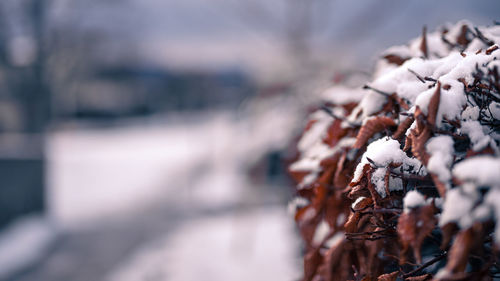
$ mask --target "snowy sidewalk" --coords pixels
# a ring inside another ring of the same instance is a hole
[[[49,188],[48,198],[51,216],[64,232],[46,259],[29,270],[10,280],[51,280],[104,280],[108,281],[151,280],[291,280],[299,278],[298,244],[291,216],[286,213],[283,196],[272,191],[277,187],[253,186],[247,182],[243,169],[246,158],[256,157],[242,145],[241,139],[249,138],[249,133],[242,135],[242,124],[234,121],[234,115],[216,114],[187,122],[179,122],[145,127],[131,126],[119,129],[64,131],[53,134],[48,140]],[[233,143],[239,143],[241,147],[233,147]]]

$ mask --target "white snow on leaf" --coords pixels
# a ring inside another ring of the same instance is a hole
[[[353,89],[345,86],[340,85],[336,85],[325,90],[321,95],[324,100],[338,105],[345,104],[352,102],[358,102],[364,97],[367,92],[363,90],[358,88]]]
[[[458,224],[461,228],[467,228],[472,225],[473,221],[471,215],[471,211],[478,199],[478,194],[474,192],[472,193],[466,193],[459,187],[447,191],[445,201],[443,205],[443,211],[440,218],[439,222],[439,226],[443,226],[449,223],[454,222]]]
[[[437,36],[437,32],[428,36],[428,43],[430,49],[436,48],[442,55],[424,60],[416,55],[419,51],[408,51],[414,56],[398,68],[391,67],[386,72],[378,68],[376,78],[370,85],[374,88],[390,94],[397,93],[400,97],[405,99],[412,105],[418,105],[424,114],[427,114],[427,109],[431,98],[436,90],[436,85],[430,88],[431,82],[427,81],[421,82],[410,70],[422,77],[428,76],[440,81],[442,85],[450,85],[448,90],[441,89],[441,100],[438,111],[436,123],[440,128],[443,117],[453,120],[459,119],[463,108],[467,101],[462,83],[457,80],[463,77],[468,84],[473,82],[472,72],[474,73],[477,67],[485,69],[485,64],[494,60],[494,56],[483,53],[475,54],[476,49],[472,52],[465,52],[465,58],[457,51],[448,52],[443,46],[436,46],[442,44],[439,34],[439,40],[429,40]],[[359,124],[366,118],[382,109],[387,99],[381,94],[370,91],[351,114],[348,119],[353,123]],[[397,48],[399,53],[407,53],[402,46]],[[416,38],[412,44],[420,45],[420,38]]]
[[[423,83],[417,80],[418,81],[410,81],[398,84],[397,88],[397,92],[400,97],[404,98],[412,103],[414,103],[416,99],[417,96],[424,91],[428,89],[429,84],[425,83]]]
[[[398,141],[388,137],[384,137],[377,140],[368,145],[367,150],[363,155],[361,161],[357,166],[352,181],[357,181],[361,178],[364,166],[371,163],[368,159],[373,161],[376,165],[376,168],[372,175],[371,179],[378,193],[383,197],[387,196],[385,189],[385,183],[384,178],[387,170],[387,166],[392,163],[399,163],[403,164],[403,169],[417,170],[422,165],[417,159],[408,157],[405,152],[400,149],[400,145]]]
[[[367,197],[362,196],[358,197],[352,204],[351,207],[352,209],[356,209],[357,204],[361,202],[362,200],[366,198]]]
[[[491,119],[492,118],[498,120],[500,119],[500,103],[498,102],[494,102],[494,101],[490,103],[488,110],[486,113],[487,114],[489,114]]]
[[[453,161],[454,148],[453,145],[454,144],[453,139],[449,136],[438,136],[430,139],[426,144],[426,150],[431,156],[426,166],[428,171],[436,174],[441,182],[447,182],[451,179],[451,175],[450,168]]]
[[[465,121],[468,120],[476,120],[478,119],[480,114],[480,110],[478,106],[468,106],[461,114],[461,119]]]
[[[371,83],[372,87],[388,93],[395,93],[413,103],[415,102],[415,98],[422,92],[426,90],[430,84],[428,83],[422,83],[410,70],[416,73],[422,77],[428,76],[432,76],[434,69],[440,64],[440,60],[424,60],[420,58],[412,58],[399,67],[387,72],[386,74],[379,77]]]
[[[339,232],[334,235],[334,236],[327,240],[324,244],[326,247],[331,248],[335,246],[345,240],[345,235],[343,232]]]
[[[355,142],[357,138],[344,138],[339,141],[333,148],[323,143],[322,138],[319,138],[319,140],[307,150],[304,151],[299,159],[295,162],[289,166],[290,171],[311,172],[305,176],[299,186],[301,188],[310,184],[313,183],[321,169],[320,162],[326,158],[332,156],[338,152],[343,148],[352,146]]]
[[[408,212],[412,209],[418,207],[426,205],[426,201],[423,195],[419,192],[415,190],[414,190],[407,192],[403,200],[404,212]]]
[[[498,157],[488,156],[477,156],[468,158],[460,162],[455,165],[452,172],[453,176],[464,182],[470,182],[478,186],[493,186],[500,187],[500,160]]]
[[[322,220],[317,226],[315,232],[314,231],[313,242],[314,244],[318,245],[326,238],[329,233],[331,229],[327,222],[324,220]]]
[[[500,245],[500,223],[497,222],[500,220],[500,189],[496,188],[489,191],[485,198],[485,203],[491,206],[492,206],[494,214],[496,220],[495,231],[495,242]]]
[[[297,209],[300,208],[307,206],[310,202],[309,200],[305,198],[300,196],[296,196],[291,200],[289,202],[287,208],[288,206],[288,212],[292,215],[294,216],[296,212]]]
[[[305,187],[311,184],[317,179],[319,172],[312,172],[305,176],[302,181],[299,185],[298,188],[300,189]]]
[[[303,157],[299,160],[293,163],[290,167],[290,171],[315,171],[319,170],[320,166],[319,165],[321,160],[328,157],[332,155],[334,151],[327,145],[323,143],[318,143],[305,152]]]
[[[318,110],[311,116],[311,120],[315,120],[311,127],[304,134],[301,138],[298,144],[298,148],[301,152],[309,150],[314,145],[320,143],[327,130],[328,126],[330,125],[333,120],[327,113],[322,110]]]
[[[486,148],[487,145],[491,143],[493,147],[495,147],[494,143],[492,141],[491,137],[485,134],[481,125],[478,121],[463,121],[460,130],[461,132],[468,135],[470,140],[473,145],[473,150],[478,151],[482,150],[482,149]]]
[[[387,97],[385,96],[370,90],[364,97],[357,106],[351,113],[347,118],[348,123],[345,125],[349,126],[352,124],[361,125],[364,119],[368,117],[381,110],[387,101]]]
[[[469,31],[475,32],[475,26],[466,20],[453,25],[449,24],[443,27],[448,31],[442,34],[443,29],[426,34],[428,53],[425,57],[420,47],[422,40],[420,35],[407,44],[388,48],[381,56],[394,55],[406,60],[400,67],[384,58],[377,62],[375,73],[368,85],[372,88],[362,95],[360,89],[351,90],[337,87],[325,91],[324,95],[329,96],[331,102],[341,104],[350,99],[362,98],[342,124],[343,128],[356,128],[377,115],[392,114],[380,112],[389,99],[388,95],[396,94],[409,105],[410,110],[402,110],[406,114],[397,118],[400,123],[414,112],[418,106],[424,115],[428,115],[429,105],[440,81],[440,98],[436,120],[436,133],[427,142],[425,148],[430,157],[425,167],[417,159],[410,157],[402,150],[399,142],[388,137],[379,138],[370,143],[355,169],[352,182],[357,182],[364,176],[363,169],[368,164],[371,168],[371,182],[381,197],[387,197],[386,176],[391,163],[402,164],[393,170],[399,173],[424,175],[429,171],[448,187],[446,198],[426,198],[416,190],[408,192],[403,201],[405,211],[418,206],[433,203],[443,211],[439,216],[439,226],[454,222],[461,228],[468,228],[476,221],[486,221],[492,218],[500,219],[500,161],[497,143],[500,139],[500,134],[492,129],[487,122],[497,122],[500,117],[500,103],[488,100],[489,104],[486,108],[482,102],[470,97],[471,93],[465,91],[467,86],[477,82],[476,72],[486,73],[495,67],[500,68],[500,62],[497,58],[500,50],[494,50],[489,55],[484,51],[491,46],[475,36],[465,50],[450,45],[460,45],[457,41],[465,25]],[[474,151],[481,151],[489,146],[493,149],[494,155],[486,156],[467,156],[455,151],[453,137],[439,134],[440,129],[467,136]],[[498,45],[500,41],[500,25],[490,27],[478,27],[484,36]],[[402,179],[390,175],[388,191],[404,189]],[[313,146],[308,146],[316,158],[324,157],[326,152],[316,153],[319,149]],[[317,161],[315,172],[310,174],[312,182],[322,170]],[[500,244],[500,222],[495,230],[495,241]],[[477,188],[486,186],[491,187],[486,194]],[[352,205],[354,209],[364,197],[359,197]],[[454,129],[452,121],[460,121],[461,126]],[[416,127],[416,122],[412,123],[406,134]],[[349,97],[349,93],[359,92],[359,96]],[[312,164],[305,161],[301,165]],[[450,43],[443,42],[443,37]],[[464,157],[463,161],[455,163]]]
[[[465,94],[463,90],[463,85],[456,80],[451,80],[445,82],[441,81],[442,85],[448,84],[452,87],[448,90],[440,89],[440,101],[436,118],[436,124],[439,128],[444,117],[453,120],[460,118],[461,112],[467,101]],[[432,97],[436,91],[436,85],[420,94],[416,99],[415,104],[421,109],[424,114],[428,115],[428,109],[430,101]]]

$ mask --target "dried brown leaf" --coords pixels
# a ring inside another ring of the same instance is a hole
[[[296,171],[288,170],[288,172],[292,179],[295,183],[301,183],[305,176],[306,176],[311,172],[309,171]]]
[[[367,190],[365,186],[358,185],[351,188],[348,194],[348,198],[352,199],[357,198],[362,196],[365,197],[369,197],[370,195],[369,191]]]
[[[470,229],[463,230],[458,233],[448,255],[448,261],[446,267],[447,270],[453,273],[457,273],[462,272],[465,270],[467,264],[468,258],[469,253],[473,245],[474,235],[472,228],[468,228]]]
[[[425,274],[423,275],[411,277],[406,278],[405,280],[408,281],[425,281],[430,280],[432,279],[432,275],[430,274]]]
[[[441,227],[442,237],[443,237],[442,240],[440,248],[443,250],[446,250],[453,237],[458,230],[458,225],[457,227],[456,223],[448,223]]]
[[[429,157],[425,147],[426,142],[430,138],[432,134],[432,130],[429,125],[425,120],[427,119],[418,106],[417,105],[415,112],[415,117],[417,124],[416,128],[410,131],[410,133],[405,144],[405,151],[409,148],[411,148],[411,151],[416,158],[426,165],[428,161]]]
[[[440,180],[438,175],[434,173],[430,173],[430,175],[440,195],[440,197],[445,198],[446,196],[447,188],[445,183],[444,183]]]
[[[320,220],[320,215],[324,207],[326,199],[327,191],[327,187],[321,184],[316,184],[313,188],[314,196],[312,197],[311,204],[303,208],[296,212],[295,219],[298,224],[300,231],[301,235],[308,245],[311,245],[315,230]]]
[[[340,277],[339,274],[343,274],[340,271],[336,270],[339,266],[343,257],[344,245],[345,237],[341,240],[340,240],[330,248],[329,248],[325,254],[324,262],[324,266],[319,270],[322,277],[326,279],[323,280],[334,280]],[[346,272],[343,273],[346,274]]]
[[[409,248],[413,248],[413,253],[418,263],[421,263],[421,258],[420,249],[424,240],[433,230],[437,222],[436,218],[434,216],[434,207],[432,204],[419,207],[403,213],[398,219],[397,232],[402,249],[400,263],[403,264],[406,260],[406,254]]]
[[[381,275],[377,278],[377,281],[396,281],[399,273],[399,271],[396,271],[394,272]]]
[[[379,132],[394,126],[396,126],[394,120],[388,117],[382,116],[378,116],[368,120],[361,128],[356,138],[356,141],[352,148],[361,149],[368,141],[372,136]]]
[[[345,228],[346,233],[353,233],[357,232],[358,226],[359,221],[361,217],[362,216],[360,212],[351,212],[347,221],[344,225],[344,230]],[[363,209],[373,204],[373,200],[368,197],[363,199],[354,206],[355,210]]]
[[[347,217],[347,211],[348,209],[346,205],[348,201],[343,195],[331,194],[326,200],[324,216],[325,221],[329,224],[330,228],[334,230],[338,228],[338,223],[340,215]]]
[[[322,260],[322,257],[320,253],[319,254],[319,249],[313,249],[306,253],[306,254],[304,258],[304,281],[308,281],[312,280],[312,279],[316,273],[319,266]]]
[[[428,52],[427,37],[426,33],[427,29],[426,26],[424,26],[422,32],[422,37],[420,46],[420,50],[421,50],[425,58],[428,58]]]
[[[479,222],[475,222],[470,228],[460,231],[457,235],[449,252],[447,261],[446,268],[450,273],[458,275],[464,273],[468,263],[469,256],[471,252],[482,248],[482,244],[484,240],[484,232],[485,228],[483,224]]]
[[[352,172],[349,168],[345,166],[347,157],[347,151],[344,151],[341,155],[337,163],[337,168],[335,172],[333,183],[335,187],[342,188],[343,188],[349,184],[351,178]]]
[[[441,91],[440,92],[441,87],[441,83],[438,81],[435,92],[434,93],[430,100],[428,108],[428,115],[427,120],[430,126],[434,127],[436,124],[437,115],[439,107]]]
[[[465,48],[470,42],[470,41],[467,37],[468,30],[468,26],[466,25],[462,25],[461,28],[460,32],[456,39],[456,42],[461,45],[461,46]]]
[[[372,179],[373,167],[372,169],[371,166],[366,175],[367,181],[367,188],[370,193],[376,207],[377,206],[380,204],[378,203],[381,199],[381,197],[380,195],[376,190],[374,185],[372,181]]]
[[[332,166],[326,168],[319,178],[317,179],[317,183],[322,184],[320,185],[330,186],[333,182],[333,176],[335,172],[336,168],[336,164]]]
[[[340,139],[341,139],[347,134],[347,130],[346,128],[342,128],[341,123],[342,125],[342,120],[338,119],[335,119],[329,127],[328,127],[326,136],[324,137],[323,142],[331,147],[334,147]]]
[[[408,116],[407,118],[398,125],[397,129],[394,133],[392,137],[397,140],[399,140],[404,136],[406,132],[410,127],[413,122],[414,122],[414,118],[412,116]]]
[[[398,65],[398,66],[402,65],[405,61],[409,59],[409,57],[404,57],[404,58],[400,56],[392,54],[388,54],[383,57],[387,62]]]

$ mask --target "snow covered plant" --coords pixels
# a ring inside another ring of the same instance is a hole
[[[500,239],[500,155],[499,151],[500,131],[500,26],[476,27],[468,22],[460,22],[428,34],[424,28],[423,34],[406,45],[392,47],[383,53],[370,83],[359,89],[336,87],[327,90],[325,103],[310,115],[308,123],[298,145],[299,157],[288,169],[297,183],[297,196],[292,204],[296,220],[305,243],[304,280],[491,280],[500,275],[499,253]]]

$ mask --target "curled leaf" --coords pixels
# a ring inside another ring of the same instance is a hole
[[[356,138],[356,142],[353,146],[353,148],[359,149],[365,145],[372,136],[379,132],[394,126],[396,126],[395,122],[391,118],[383,116],[377,116],[366,121],[361,128]]]
[[[352,233],[357,232],[358,226],[358,224],[362,215],[360,212],[351,212],[347,221],[344,225],[344,230],[345,228],[346,233]],[[370,198],[364,198],[354,206],[357,209],[363,209],[373,204],[373,200]]]
[[[404,136],[406,132],[410,127],[413,122],[414,122],[414,118],[412,116],[408,116],[405,120],[398,125],[397,129],[394,133],[392,137],[397,140],[399,140]]]
[[[434,127],[436,124],[437,115],[440,103],[441,90],[441,83],[438,81],[435,92],[434,93],[430,100],[428,108],[428,113],[427,120],[430,126]]]
[[[419,207],[403,213],[398,220],[397,231],[400,243],[402,248],[400,264],[403,264],[406,260],[406,254],[410,247],[413,249],[413,254],[419,264],[423,261],[420,252],[421,246],[424,240],[433,230],[437,222],[434,216],[434,207],[432,204]]]

